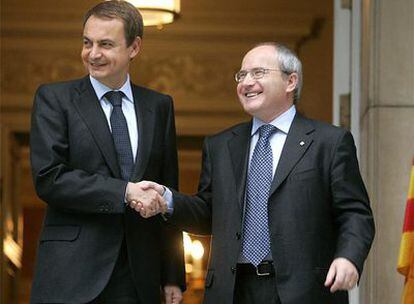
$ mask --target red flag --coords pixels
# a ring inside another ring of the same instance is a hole
[[[399,255],[398,264],[397,268],[398,272],[405,276],[405,282],[402,299],[403,304],[414,304],[414,158],[413,160],[409,188],[408,196],[406,206],[405,217]]]

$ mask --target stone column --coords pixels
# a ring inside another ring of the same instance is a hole
[[[361,304],[381,304],[400,303],[404,281],[402,276],[397,273],[396,269],[412,160],[414,153],[414,0],[363,0],[362,47],[362,95],[360,124],[361,122],[361,161],[362,169],[372,202],[376,224],[377,234],[366,268],[361,296]]]

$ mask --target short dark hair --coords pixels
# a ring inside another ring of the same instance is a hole
[[[118,0],[112,0],[110,1],[104,1],[91,8],[85,15],[83,24],[84,28],[86,23],[91,16],[95,16],[99,18],[110,19],[118,18],[122,21],[124,25],[124,29],[127,46],[131,45],[137,37],[143,38],[143,21],[142,16],[138,10],[133,5],[126,1]]]

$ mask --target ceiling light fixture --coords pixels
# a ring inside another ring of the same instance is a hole
[[[139,9],[143,17],[144,26],[158,26],[156,27],[161,28],[166,24],[172,23],[179,16],[180,10],[180,0],[127,0],[132,4]]]

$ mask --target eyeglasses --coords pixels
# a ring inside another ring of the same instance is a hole
[[[265,74],[269,73],[271,71],[282,71],[280,72],[285,73],[287,72],[279,69],[271,69],[259,67],[255,68],[253,68],[249,70],[241,70],[235,74],[235,79],[237,83],[239,83],[243,81],[249,73],[253,79],[258,79],[263,78]]]

